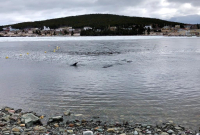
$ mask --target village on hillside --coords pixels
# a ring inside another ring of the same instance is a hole
[[[182,29],[181,25],[169,26],[165,26],[162,28],[157,27],[152,25],[149,25],[142,27],[142,31],[137,25],[133,25],[127,28],[120,28],[121,29],[121,33],[116,34],[116,32],[120,30],[119,29],[118,27],[114,26],[111,27],[109,26],[105,29],[110,32],[104,33],[104,35],[132,35],[161,36],[199,36],[200,34],[200,29],[198,23],[197,25],[187,24],[189,25],[185,25]],[[43,28],[33,28],[17,29],[13,28],[11,26],[7,27],[4,27],[0,32],[0,36],[3,37],[29,37],[48,36],[92,36],[90,35],[92,34],[88,35],[84,33],[90,32],[97,33],[101,33],[105,31],[105,30],[97,29],[88,26],[81,28],[65,27],[61,27],[57,29],[52,29],[48,27],[44,26]],[[133,30],[133,28],[136,32],[136,33],[131,33]],[[137,33],[140,29],[141,33]],[[96,34],[96,36],[100,35],[102,34]]]

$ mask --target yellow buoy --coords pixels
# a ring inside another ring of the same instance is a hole
[[[57,45],[56,49],[58,50],[59,47]]]
[[[4,58],[8,59],[10,57],[7,56]]]
[[[29,55],[29,53],[26,54]]]
[[[46,51],[45,52],[46,54]]]
[[[44,118],[43,114],[41,117],[40,115],[40,119],[43,119]]]
[[[19,55],[22,56],[22,54]]]
[[[57,49],[54,49],[54,53],[56,50]]]

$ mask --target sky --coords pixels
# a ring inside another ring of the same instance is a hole
[[[79,15],[100,13],[105,14],[113,14],[129,16],[147,17],[173,21],[185,23],[195,24],[200,23],[200,0],[0,0],[1,4],[0,5],[0,25],[5,25],[18,23],[22,22],[37,21],[56,18]]]

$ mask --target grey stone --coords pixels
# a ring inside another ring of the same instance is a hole
[[[151,131],[148,131],[145,133],[150,134],[151,134]]]
[[[30,127],[34,125],[33,124],[37,123],[41,123],[39,118],[33,114],[32,113],[28,113],[23,115],[22,115],[21,119],[23,119],[20,121],[24,121],[24,122],[26,126],[26,127]]]
[[[64,112],[65,117],[66,116],[70,116],[71,113],[70,110],[68,110]]]
[[[13,132],[14,135],[20,135],[22,133],[18,132]]]
[[[134,131],[134,135],[138,135],[138,131]]]
[[[182,130],[182,128],[180,127],[175,127],[176,130]]]
[[[58,116],[50,118],[49,117],[48,124],[54,122],[62,122],[63,120],[63,116]]]
[[[11,121],[10,120],[10,115],[5,115],[7,116],[2,117],[2,121],[3,120],[7,122]]]
[[[164,132],[163,132],[159,135],[170,135],[168,133]]]
[[[93,135],[93,132],[91,131],[83,131],[83,135]]]
[[[166,132],[170,134],[174,133],[174,131],[170,129],[171,130],[169,130]]]

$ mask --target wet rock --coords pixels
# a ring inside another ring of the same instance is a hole
[[[74,127],[74,124],[69,124],[69,127]]]
[[[16,127],[11,130],[14,132],[20,132],[20,129],[22,128]]]
[[[25,127],[25,124],[20,124],[20,127]]]
[[[115,131],[115,129],[113,128],[108,128],[107,131],[109,133],[114,133]]]
[[[171,130],[169,130],[166,132],[170,134],[174,133],[174,131],[170,129]]]
[[[180,127],[175,127],[175,130],[182,130],[182,128]]]
[[[59,127],[58,123],[56,123],[55,122],[54,127]]]
[[[71,114],[70,110],[66,110],[68,111],[63,112],[65,116],[70,116]]]
[[[135,131],[141,132],[142,130],[138,128],[135,128]]]
[[[14,114],[15,110],[9,110],[7,111],[11,114]]]
[[[6,124],[7,123],[0,123],[0,127],[4,127]]]
[[[63,116],[57,116],[55,117],[49,118],[48,122],[46,123],[48,124],[56,122],[58,123],[63,121]]]
[[[138,131],[134,131],[133,135],[134,133],[134,135],[138,135]]]
[[[9,110],[13,110],[15,109],[8,107],[6,107],[2,109],[3,111],[8,112]]]
[[[4,121],[9,122],[10,120],[10,115],[5,115],[7,116],[2,117],[2,121]]]
[[[13,132],[14,135],[20,135],[22,133],[18,132]]]
[[[32,129],[35,131],[45,131],[47,129],[45,127],[41,126],[36,126]]]
[[[14,112],[16,113],[20,113],[22,110],[23,109],[18,109]]]
[[[72,134],[73,134],[73,130],[67,130],[67,133]]]
[[[22,114],[21,121],[23,121],[25,123],[26,127],[30,127],[34,125],[34,124],[38,124],[41,125],[41,122],[39,118],[33,114],[32,113],[28,113],[23,115]]]
[[[168,133],[164,132],[163,132],[159,135],[170,135]]]
[[[91,131],[83,131],[83,135],[93,135],[93,132]]]

